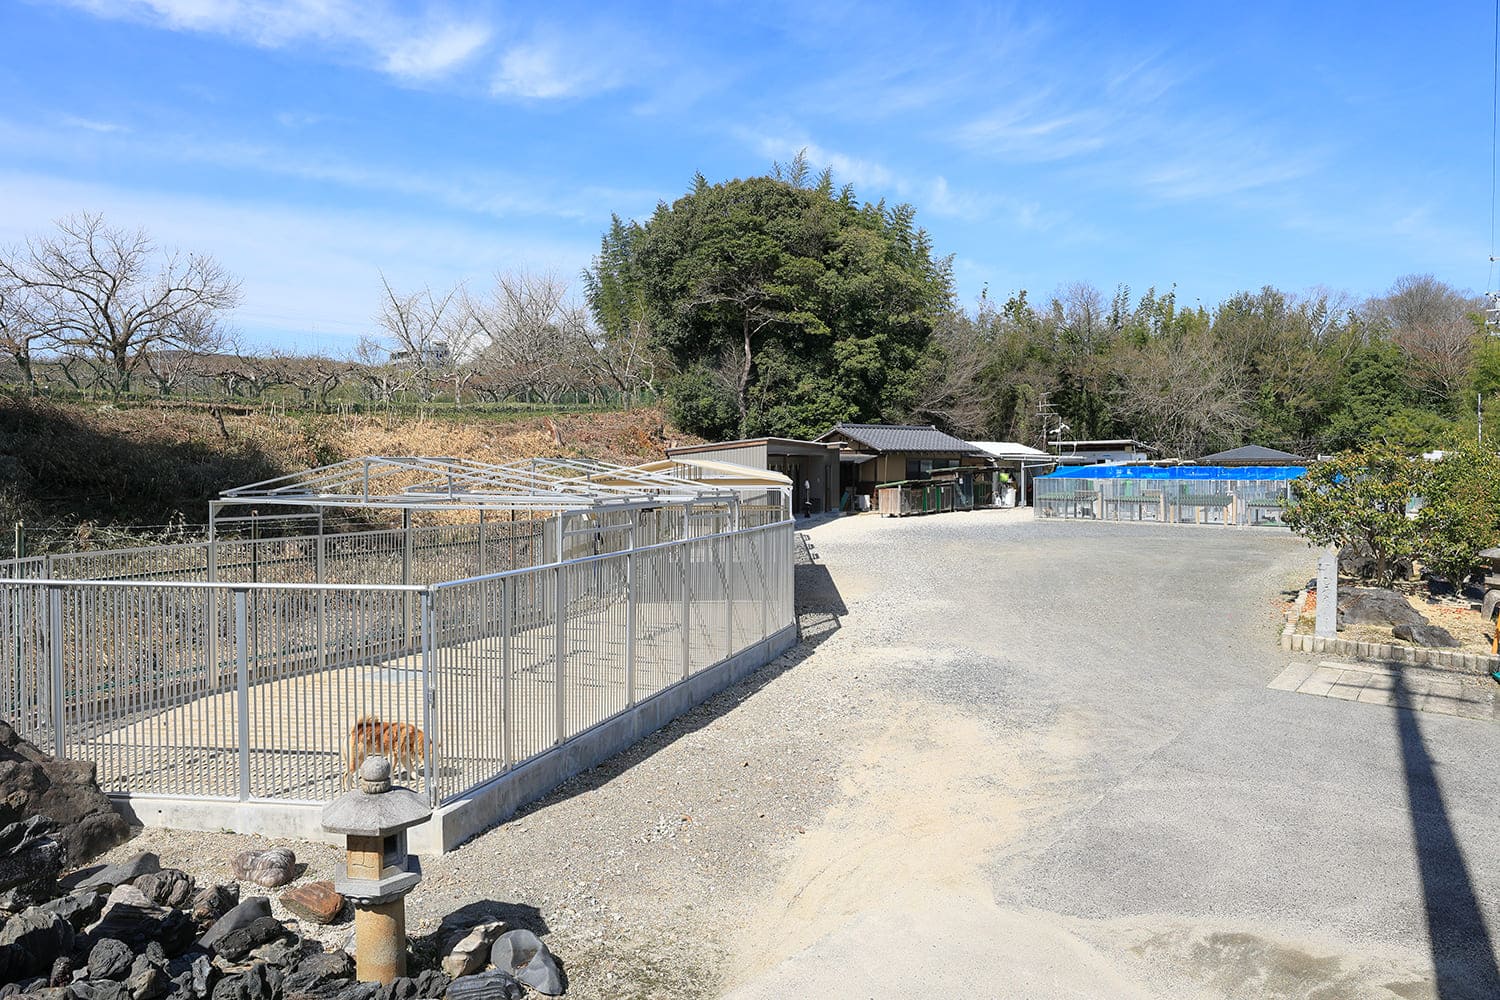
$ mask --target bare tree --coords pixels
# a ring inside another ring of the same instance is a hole
[[[175,335],[140,353],[141,362],[151,375],[161,395],[166,396],[195,378],[201,378],[207,374],[206,359],[220,351],[226,342],[226,335],[216,316],[207,310],[193,310],[182,313],[172,321],[177,328]]]
[[[45,333],[38,324],[34,312],[35,298],[24,284],[20,283],[6,261],[0,258],[0,347],[14,362],[23,383],[29,392],[36,393],[36,380],[33,364],[34,345],[46,341]]]
[[[949,314],[940,320],[933,332],[933,342],[936,349],[932,369],[925,382],[912,415],[930,419],[961,435],[970,435],[979,431],[985,422],[987,402],[980,390],[979,381],[989,355],[989,345],[985,342],[981,325],[960,314]]]
[[[397,292],[382,273],[382,298],[376,321],[389,345],[388,362],[408,368],[410,383],[422,386],[425,398],[432,398],[434,384],[450,377],[460,362],[448,337],[455,331],[455,321],[462,299],[460,286],[439,295],[427,287],[415,292]],[[467,323],[461,319],[456,329],[467,332]]]
[[[331,395],[350,377],[353,367],[350,363],[320,355],[299,357],[290,369],[290,384],[301,393],[304,404],[316,401],[319,408],[328,409]]]
[[[158,250],[143,230],[128,231],[108,226],[101,215],[85,213],[58,221],[56,234],[28,239],[24,252],[4,266],[3,277],[23,288],[32,298],[31,313],[41,331],[62,349],[93,358],[98,373],[109,378],[112,392],[128,391],[132,375],[146,351],[178,346],[191,331],[200,333],[239,302],[239,283],[211,257]]]
[[[1467,380],[1471,371],[1478,334],[1473,324],[1466,318],[1451,317],[1430,322],[1426,321],[1398,328],[1391,339],[1405,356],[1417,383],[1439,405],[1449,403]]]
[[[1371,324],[1392,334],[1424,326],[1429,327],[1451,320],[1463,318],[1467,313],[1480,310],[1481,303],[1429,274],[1413,274],[1400,277],[1395,281],[1386,295],[1369,300],[1365,308],[1367,319]]]
[[[480,344],[477,363],[485,382],[492,387],[498,382],[509,386],[509,392],[533,391],[551,403],[565,391],[593,386],[591,369],[597,359],[597,343],[586,309],[569,298],[567,285],[552,275],[517,272],[498,274],[487,299],[466,298],[466,307]]]
[[[1177,338],[1161,338],[1123,351],[1118,360],[1118,382],[1114,391],[1117,416],[1133,428],[1134,435],[1170,454],[1197,456],[1216,447],[1238,443],[1253,422],[1250,397],[1243,371],[1226,362],[1206,335]]]

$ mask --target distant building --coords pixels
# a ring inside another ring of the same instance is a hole
[[[1159,450],[1135,439],[1101,439],[1094,440],[1055,441],[1056,459],[1059,465],[1083,465],[1110,462],[1149,462]]]
[[[977,446],[941,431],[931,425],[890,425],[839,423],[819,437],[817,442],[837,445],[840,449],[840,494],[848,492],[856,496],[873,496],[878,484],[930,478],[933,473],[966,465],[990,467],[989,456]]]
[[[669,457],[692,456],[697,459],[719,461],[778,472],[788,476],[793,482],[793,511],[798,514],[808,511],[818,513],[833,509],[838,501],[839,475],[839,449],[836,445],[793,439],[767,437],[669,448],[665,451]]]
[[[1042,450],[1014,442],[984,441],[973,441],[972,444],[991,457],[999,469],[1010,474],[1017,487],[1017,506],[1026,506],[1034,494],[1032,482],[1036,476],[1048,472],[1057,465],[1056,457]]]
[[[416,367],[444,367],[451,361],[451,353],[448,343],[443,341],[437,341],[411,350],[399,350],[390,352],[389,359],[391,363]]]
[[[1285,466],[1304,466],[1310,463],[1308,459],[1291,453],[1257,445],[1246,445],[1240,447],[1223,451],[1198,459],[1198,464],[1208,466],[1258,466],[1262,467]]]

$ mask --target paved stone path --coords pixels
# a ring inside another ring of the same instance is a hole
[[[1500,686],[1490,678],[1458,676],[1450,672],[1364,663],[1324,661],[1317,663],[1293,662],[1267,686],[1271,689],[1481,720],[1500,720],[1500,706],[1495,695]]]

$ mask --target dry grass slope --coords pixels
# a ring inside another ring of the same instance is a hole
[[[33,526],[77,523],[158,525],[178,514],[195,523],[206,517],[206,503],[222,489],[364,454],[411,454],[467,457],[496,462],[541,455],[588,456],[627,464],[661,457],[665,445],[693,440],[670,429],[657,409],[535,417],[415,418],[409,416],[285,413],[206,407],[55,404],[26,400],[0,400],[0,521],[24,520]]]

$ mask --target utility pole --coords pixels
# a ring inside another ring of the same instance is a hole
[[[1042,424],[1043,450],[1050,450],[1050,431],[1052,419],[1057,416],[1055,405],[1048,402],[1048,393],[1042,393],[1040,399],[1037,412]],[[1059,417],[1059,427],[1061,427],[1061,422]]]

